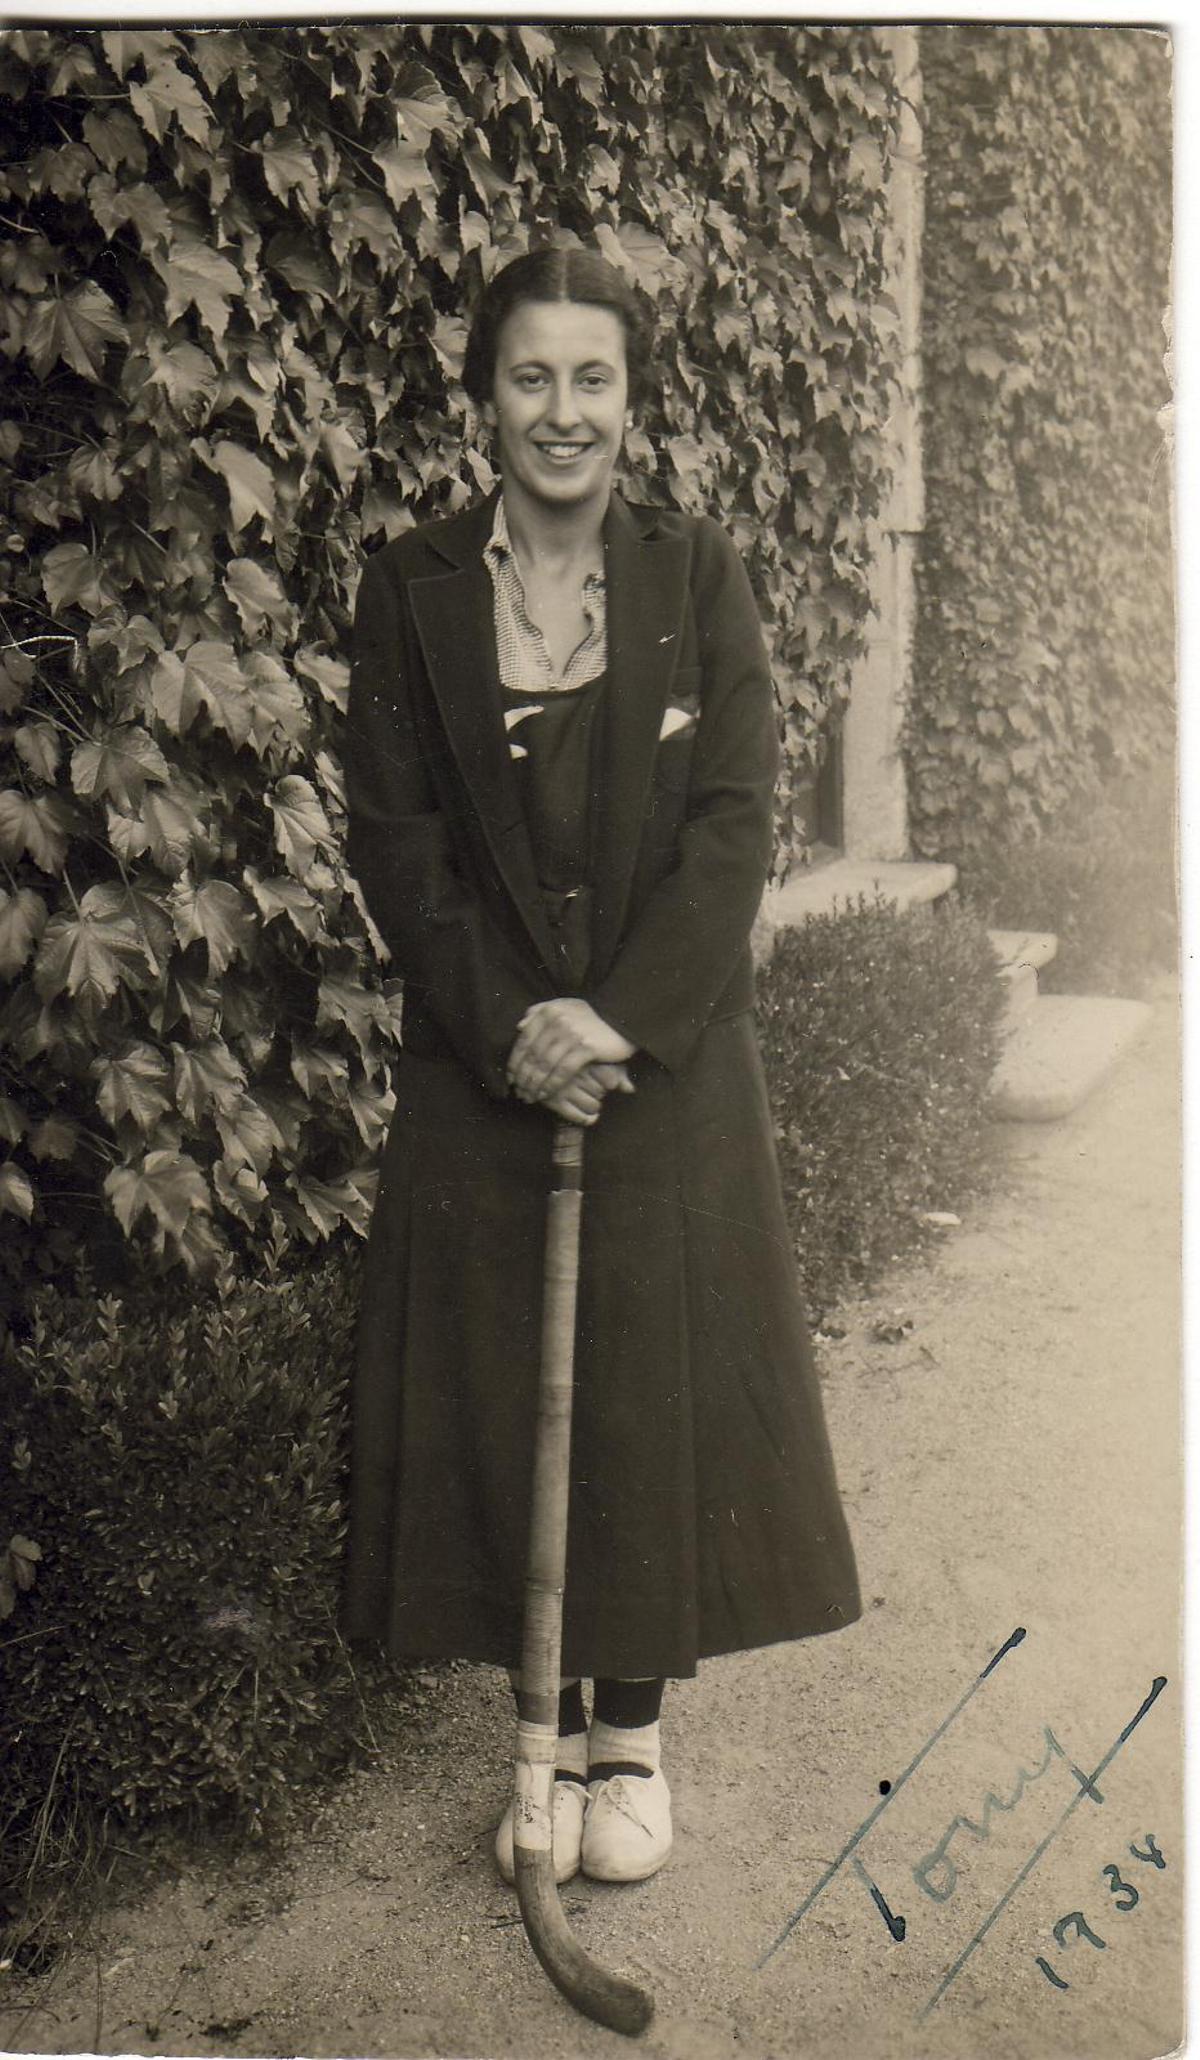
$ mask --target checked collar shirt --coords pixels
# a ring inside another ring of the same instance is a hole
[[[582,606],[589,627],[559,675],[550,657],[543,634],[528,614],[522,578],[508,528],[503,495],[498,498],[492,533],[483,553],[493,584],[495,630],[501,683],[508,689],[551,693],[579,686],[603,672],[607,662],[606,588],[603,574],[588,574],[582,585]]]

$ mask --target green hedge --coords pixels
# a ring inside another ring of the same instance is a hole
[[[791,801],[866,633],[869,521],[883,500],[892,349],[880,256],[896,101],[886,43],[867,27],[362,24],[192,30],[18,28],[0,38],[7,148],[0,172],[6,419],[0,430],[0,751],[0,1066],[0,1208],[13,1267],[59,1267],[105,1212],[164,1260],[210,1266],[222,1249],[311,1240],[366,1223],[388,1094],[395,1002],[342,863],[342,792],[336,754],[348,621],[362,549],[481,492],[493,479],[458,380],[468,306],[482,279],[531,237],[591,240],[656,298],[659,389],[630,453],[653,496],[715,511],[745,549],[774,643],[787,759],[781,855],[795,843]]]
[[[898,914],[888,905],[860,900],[854,909],[783,931],[760,983],[760,1024],[785,1196],[802,1279],[812,1311],[824,1312],[851,1290],[876,1281],[890,1262],[923,1240],[927,1212],[954,1212],[984,1181],[990,1161],[990,1095],[1006,991],[981,918],[958,906]]]
[[[1169,518],[1170,456],[1158,414],[1170,398],[1164,363],[1171,252],[1171,51],[1162,31],[1111,27],[1013,27],[976,24],[921,29],[926,163],[923,390],[927,520],[918,560],[919,607],[907,749],[913,839],[921,853],[959,859],[973,848],[1021,840],[1059,816],[1081,789],[1161,753],[1171,740],[1174,664]]]
[[[135,1823],[167,1813],[253,1822],[286,1782],[343,1761],[353,1738],[345,1707],[353,1685],[334,1622],[343,1541],[346,1401],[358,1266],[344,1239],[330,1255],[297,1274],[195,1288],[183,1302],[160,1287],[132,1297],[98,1297],[85,1279],[76,1291],[42,1289],[26,1337],[9,1339],[0,1372],[0,1549],[16,1535],[25,1570],[0,1631],[0,1850],[18,1851],[40,1823],[70,1816]]]

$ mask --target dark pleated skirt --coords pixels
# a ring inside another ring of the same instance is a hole
[[[636,1096],[612,1096],[586,1142],[563,1672],[586,1675],[691,1675],[700,1657],[834,1630],[860,1615],[854,1560],[839,1498],[778,1184],[768,1103],[750,1016],[710,1025],[688,1067],[673,1076],[644,1056],[635,1062]],[[369,1246],[354,1391],[351,1526],[342,1626],[349,1636],[378,1639],[395,1654],[519,1663],[540,1328],[542,1250],[552,1122],[543,1110],[489,1098],[459,1066],[402,1055],[395,1072],[397,1098]]]

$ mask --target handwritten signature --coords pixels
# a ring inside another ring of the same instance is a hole
[[[1030,1787],[1061,1760],[1075,1780],[1074,1791],[1050,1830],[1039,1842],[938,1983],[918,2015],[921,2021],[935,2009],[1084,1799],[1100,1805],[1105,1799],[1098,1783],[1168,1685],[1166,1676],[1156,1676],[1146,1697],[1090,1775],[1075,1765],[1048,1725],[1042,1727],[1042,1755],[1035,1766],[1017,1765],[1012,1791],[1001,1796],[989,1789],[976,1817],[956,1813],[934,1846],[910,1868],[915,1885],[929,1901],[947,1904],[959,1884],[959,1866],[950,1849],[968,1838],[978,1844],[989,1840],[998,1816],[1012,1814]],[[894,1782],[881,1784],[882,1800],[869,1812],[758,1961],[760,1970],[778,1953],[820,1897],[848,1864],[867,1891],[894,1941],[903,1942],[908,1934],[908,1919],[893,1909],[865,1866],[859,1850],[878,1821],[1008,1655],[1017,1650],[1027,1636],[1023,1627],[1015,1628]],[[1152,1858],[1157,1852],[1152,1834],[1147,1834],[1149,1853],[1134,1856]],[[1061,1921],[1065,1934],[1077,1912]],[[1046,1962],[1038,1960],[1049,1980],[1054,1977]],[[1120,1885],[1137,1899],[1129,1884]],[[1118,1908],[1133,1908],[1127,1900]]]

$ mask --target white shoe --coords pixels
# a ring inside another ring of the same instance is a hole
[[[587,1809],[583,1827],[581,1862],[583,1873],[594,1879],[611,1882],[644,1880],[657,1871],[668,1857],[673,1839],[669,1789],[663,1774],[658,1770],[646,1776],[619,1774],[589,1782]]]
[[[580,1781],[555,1779],[553,1791],[552,1839],[556,1882],[563,1884],[579,1871],[584,1816],[588,1801],[588,1792]],[[495,1840],[495,1853],[497,1868],[503,1880],[510,1885],[515,1881],[514,1822],[513,1804],[511,1800],[498,1827]]]

